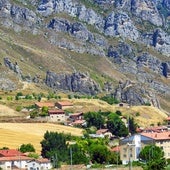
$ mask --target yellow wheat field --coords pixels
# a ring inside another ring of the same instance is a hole
[[[44,138],[43,137],[44,133],[48,130],[49,131],[58,132],[71,133],[72,135],[81,136],[82,134],[82,130],[80,129],[67,126],[53,124],[47,123],[0,123],[0,148],[5,147],[9,147],[10,149],[14,149],[19,148],[20,145],[29,143],[33,144],[35,148],[37,153],[40,153],[41,149],[40,141]]]

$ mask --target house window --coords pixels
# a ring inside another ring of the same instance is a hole
[[[56,120],[59,121],[60,121],[60,119]]]
[[[130,154],[130,157],[133,157],[133,154]]]
[[[123,148],[123,151],[126,152],[128,150],[125,148]]]
[[[125,159],[126,155],[126,154],[124,154],[123,156]]]

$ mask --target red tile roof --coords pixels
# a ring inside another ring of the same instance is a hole
[[[52,110],[48,110],[48,113],[51,114],[64,114],[66,113],[62,110],[58,109],[54,109]]]
[[[9,157],[0,157],[0,162],[11,161],[17,161],[28,160],[32,160],[32,158],[24,156],[11,156]]]
[[[77,117],[83,115],[83,113],[81,111],[80,113],[76,113],[70,114],[70,117]]]
[[[7,150],[0,150],[0,157],[7,157],[20,156],[18,155],[23,156],[25,155],[25,154],[15,149],[11,149]]]
[[[34,160],[39,163],[50,163],[50,160],[49,160],[45,158],[41,158]]]
[[[141,135],[149,137],[155,140],[170,140],[170,131],[164,131],[166,132],[155,133],[157,132],[147,133],[145,132],[141,133]]]
[[[49,102],[38,102],[34,104],[36,105],[40,108],[44,107],[42,106],[51,107],[55,107],[55,103]]]
[[[120,152],[120,146],[116,146],[110,149],[112,150],[110,151],[115,152]]]
[[[143,132],[157,132],[160,133],[158,132],[168,131],[168,128],[165,126],[160,126],[156,127],[150,127],[143,129]]]
[[[170,121],[170,115],[169,118],[168,116],[166,120],[169,121]]]
[[[67,101],[61,101],[56,103],[62,106],[73,106],[73,104],[71,102]]]
[[[77,120],[71,124],[75,125],[80,125],[86,122],[85,120]]]
[[[107,130],[109,129],[100,129],[96,131],[96,134],[103,134],[109,131]]]

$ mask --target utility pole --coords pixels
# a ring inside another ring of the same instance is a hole
[[[70,170],[72,170],[72,149],[70,145],[70,161],[71,165]]]

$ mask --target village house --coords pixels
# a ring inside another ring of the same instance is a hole
[[[61,102],[56,102],[55,106],[59,108],[60,109],[64,110],[70,108],[74,107],[73,106],[73,104],[71,102],[67,101],[59,101]]]
[[[69,125],[73,126],[86,127],[87,125],[87,124],[86,120],[77,120],[73,122]]]
[[[70,121],[69,125],[74,126],[82,126],[80,127],[84,126],[87,126],[87,123],[84,119],[83,113],[81,112],[79,113],[73,113],[69,115],[69,119]]]
[[[29,161],[28,162],[27,164],[28,170],[47,170],[52,169],[52,165],[50,161],[50,160],[44,158],[41,158],[37,159],[33,159]]]
[[[40,158],[42,159],[36,159],[36,160],[32,158],[25,156],[25,154],[17,150],[13,149],[8,149],[10,150],[0,150],[0,167],[4,170],[15,170],[19,169],[28,170],[37,170],[39,169],[48,170],[52,168],[50,161],[46,159]]]
[[[103,137],[106,137],[111,138],[112,137],[112,133],[108,130],[110,129],[100,129],[96,131],[96,134],[99,135],[103,135]]]
[[[156,133],[158,132],[147,133],[145,132],[141,133],[142,135],[153,139],[155,141],[155,145],[159,147],[161,147],[164,152],[164,156],[166,159],[170,159],[170,131],[162,131],[164,132]]]
[[[163,132],[168,131],[168,130],[167,126],[160,126],[156,127],[148,127],[144,129],[142,129],[142,132],[151,133],[155,132],[159,133]]]
[[[42,107],[55,108],[55,103],[51,102],[36,102],[35,105],[36,108],[41,109],[42,109]]]
[[[31,160],[32,159],[26,156],[21,152],[15,149],[10,149],[8,150],[0,150],[0,167],[4,170],[11,170],[17,168],[27,168],[27,161]]]
[[[65,113],[63,110],[59,109],[51,109],[49,110],[48,111],[48,120],[52,122],[65,122],[66,118]]]
[[[125,138],[120,141],[120,159],[122,160],[122,164],[128,164],[129,162],[130,160],[130,162],[134,161],[138,161],[139,159],[139,154],[143,147],[150,144],[154,144],[154,140],[151,138],[140,134],[137,134],[133,135],[129,137]]]
[[[83,118],[83,112],[79,112],[81,113],[74,113],[70,114],[69,118],[70,116],[70,118],[73,122],[77,120],[83,120],[84,116]]]
[[[19,156],[2,157],[0,157],[0,166],[3,170],[7,170],[22,169],[27,169],[28,167],[27,162],[31,160],[33,158],[30,158],[25,156],[21,156],[17,155]]]

